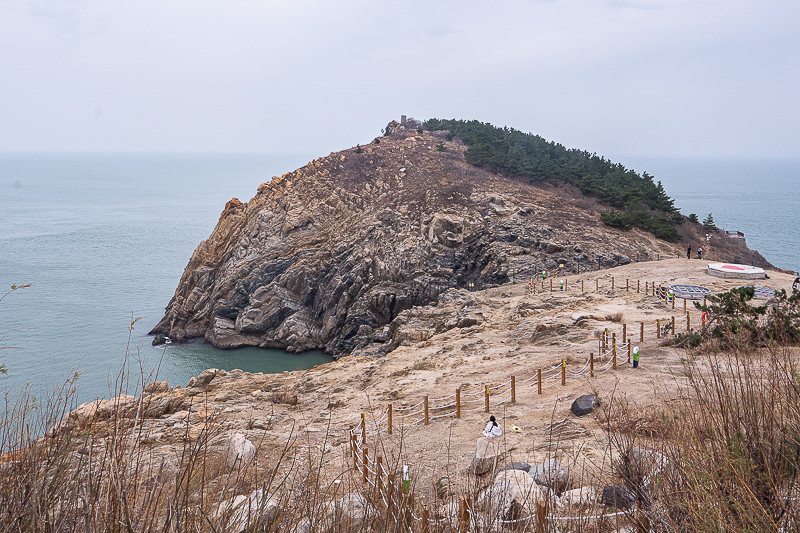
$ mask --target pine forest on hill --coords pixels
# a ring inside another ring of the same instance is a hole
[[[604,224],[622,229],[639,228],[669,242],[677,242],[681,238],[675,227],[686,220],[674,205],[674,201],[667,195],[660,182],[654,184],[653,177],[646,173],[641,175],[619,164],[582,150],[566,148],[562,145],[532,134],[506,127],[502,128],[477,121],[433,119],[424,122],[424,128],[433,131],[448,131],[448,140],[458,136],[467,147],[465,154],[466,160],[473,165],[486,168],[496,173],[525,177],[534,182],[549,181],[568,183],[578,188],[583,195],[593,197],[611,208],[600,213]]]

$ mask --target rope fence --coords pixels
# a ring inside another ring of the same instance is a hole
[[[362,413],[358,424],[349,426],[349,448],[353,463],[353,469],[359,473],[364,483],[378,491],[385,503],[395,489],[393,476],[384,466],[380,454],[373,459],[367,451],[367,427],[374,436],[393,433],[397,422],[402,428],[420,425],[430,425],[431,421],[451,417],[459,419],[466,413],[481,411],[489,414],[490,408],[517,403],[517,392],[542,394],[545,390],[566,385],[567,378],[596,377],[618,369],[618,364],[632,362],[633,332],[628,332],[628,324],[621,324],[619,328],[606,328],[601,332],[597,356],[592,352],[583,363],[568,363],[566,357],[551,366],[537,369],[532,375],[518,380],[516,376],[497,384],[484,384],[479,391],[463,391],[459,386],[453,394],[432,398],[426,395],[421,401],[406,407],[395,406],[391,403],[381,410],[377,421],[367,422],[367,413]],[[681,316],[657,319],[651,322],[639,322],[639,343],[654,336],[656,340],[668,335],[675,335],[679,329],[691,332],[692,316],[689,310]],[[507,526],[536,520],[537,530],[546,527],[547,521],[601,520],[631,513],[623,512],[586,516],[558,516],[551,514],[545,502],[538,502],[536,514],[513,520],[497,520],[498,524]],[[458,513],[436,520],[430,519],[427,508],[423,507],[422,517],[411,515],[416,522],[421,522],[422,531],[429,531],[429,524],[458,520],[458,531],[467,531],[474,518],[467,497],[461,497]],[[648,281],[643,285],[637,280],[635,290],[658,298],[674,310],[677,297],[669,293],[667,288]],[[610,290],[632,291],[634,286],[628,279],[622,286],[611,277]],[[559,282],[559,290],[569,291],[568,283],[564,282],[562,290]],[[537,290],[533,279],[530,286],[534,295]],[[600,291],[600,284],[597,278],[595,289]],[[392,514],[396,521],[403,519]],[[579,284],[584,290],[584,281]]]

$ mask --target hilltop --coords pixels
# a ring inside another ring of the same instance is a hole
[[[165,335],[178,342],[199,337],[218,347],[259,346],[297,352],[316,348],[337,356],[356,353],[386,354],[401,345],[399,316],[415,307],[432,305],[449,289],[481,289],[530,278],[541,271],[575,273],[598,270],[629,263],[685,254],[684,243],[668,242],[636,228],[627,231],[607,225],[609,206],[592,196],[584,196],[574,184],[499,174],[466,161],[467,146],[447,132],[408,128],[392,123],[386,135],[369,144],[328,155],[261,185],[252,200],[228,202],[212,235],[196,248],[160,323],[150,333]],[[750,264],[768,265],[764,259],[740,242],[725,243],[719,250]],[[678,229],[689,243],[698,242],[699,230],[688,223]],[[473,316],[454,321],[449,327],[462,326],[477,319]],[[655,193],[665,203],[662,192]]]

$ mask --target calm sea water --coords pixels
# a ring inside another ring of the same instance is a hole
[[[677,159],[655,158],[619,158],[624,165],[639,172],[647,172],[662,182],[668,194],[675,199],[675,205],[685,214],[696,213],[701,222],[711,212],[717,227],[744,232],[749,247],[758,251],[775,266],[795,271],[800,270],[800,159]]]
[[[128,362],[148,370],[160,365],[159,377],[180,385],[207,367],[272,372],[309,367],[332,359],[318,352],[297,355],[275,350],[245,349],[222,351],[201,342],[155,349],[146,333],[158,322],[195,247],[212,232],[226,201],[235,196],[246,202],[254,195],[259,184],[308,162],[313,154],[273,155],[0,155],[0,297],[11,284],[33,283],[31,287],[9,294],[0,304],[0,346],[15,348],[0,350],[0,361],[9,369],[8,376],[0,376],[0,390],[16,390],[30,382],[36,391],[56,386],[72,374],[73,369],[82,372],[77,385],[81,401],[108,396],[129,350]],[[129,331],[132,319],[140,318]]]
[[[253,197],[260,182],[303,165],[317,154],[264,155],[0,155],[0,297],[11,284],[33,283],[32,287],[11,293],[0,304],[0,348],[0,362],[7,366],[10,374],[0,377],[0,390],[15,390],[29,382],[39,388],[60,384],[75,370],[82,372],[78,382],[81,401],[108,396],[128,351],[128,361],[149,370],[160,364],[160,378],[183,385],[190,377],[209,367],[269,372],[308,367],[331,360],[320,352],[298,355],[271,350],[248,349],[221,351],[202,343],[153,348],[145,334],[159,321],[195,246],[211,232],[226,201],[235,196],[244,201]],[[762,252],[772,263],[785,268],[799,269],[800,215],[800,161],[681,160],[620,158],[627,167],[655,175],[685,214],[696,212],[701,219],[711,211],[718,226],[743,231],[750,246]],[[131,321],[141,316],[130,331]]]

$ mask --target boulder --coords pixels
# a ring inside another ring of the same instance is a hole
[[[256,452],[256,448],[251,441],[246,438],[242,433],[236,433],[230,438],[226,449],[227,463],[230,468],[237,467],[242,468],[248,465],[254,459]]]
[[[153,337],[152,344],[153,346],[157,346],[161,345],[166,344],[167,340],[166,336],[160,335],[156,335]]]
[[[601,503],[620,509],[627,509],[633,506],[636,500],[634,493],[625,487],[617,485],[608,485],[603,488],[601,499]]]
[[[596,407],[599,407],[599,398],[594,394],[586,394],[588,395],[583,395],[575,399],[571,407],[571,412],[577,416],[584,416],[591,413]]]
[[[469,471],[476,475],[482,475],[495,469],[498,461],[501,455],[499,444],[496,439],[482,437],[477,440],[475,455],[470,466]]]
[[[559,507],[578,505],[591,505],[597,501],[597,490],[593,487],[585,486],[564,492],[558,501]]]
[[[155,381],[157,382],[152,382],[145,385],[141,391],[145,394],[154,394],[166,392],[169,388],[168,381]]]
[[[517,519],[521,516],[536,514],[536,504],[540,501],[544,501],[544,495],[528,474],[521,470],[505,470],[498,473],[489,487],[481,493],[477,501],[477,505],[480,510],[488,511],[489,515],[495,515],[507,520]]]
[[[220,503],[213,515],[221,531],[241,533],[245,531],[267,529],[268,525],[276,519],[279,510],[278,502],[268,497],[262,489],[256,489],[249,496],[239,495],[229,501]]]
[[[531,465],[529,472],[530,477],[539,485],[552,489],[555,493],[559,494],[568,489],[572,483],[572,479],[569,470],[562,468],[561,464],[555,459],[554,459]]]

